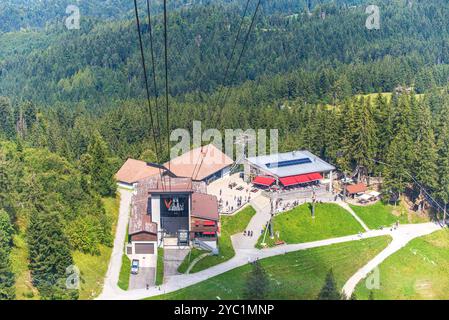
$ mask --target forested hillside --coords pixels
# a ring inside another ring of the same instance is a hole
[[[45,27],[55,23],[62,23],[65,17],[67,17],[66,11],[67,5],[75,5],[79,8],[82,15],[86,17],[92,17],[110,20],[131,17],[133,16],[133,1],[125,0],[91,0],[87,1],[59,0],[3,0],[0,4],[0,32],[5,32],[16,31],[22,29],[37,29]],[[279,0],[275,1],[268,1],[263,4],[267,13],[285,12],[290,12],[294,13],[302,10],[308,7],[312,8],[326,1],[318,0]],[[197,6],[219,5],[236,6],[242,9],[245,5],[246,0],[172,0],[167,3],[167,8],[171,11],[181,9],[188,9]],[[163,2],[159,0],[155,1],[150,1],[150,6],[154,13],[160,13],[163,9]],[[338,4],[343,4],[350,5],[362,2],[364,0],[333,0]],[[138,3],[141,9],[144,9],[147,1],[141,0]]]
[[[75,298],[79,295],[76,290],[66,290],[67,268],[73,265],[72,251],[78,251],[92,255],[100,254],[100,245],[110,246],[112,242],[111,226],[113,222],[105,213],[101,196],[113,195],[115,190],[112,179],[104,181],[95,176],[105,171],[97,166],[103,167],[108,160],[99,139],[91,145],[82,162],[71,164],[65,159],[44,149],[29,148],[22,146],[21,142],[13,143],[0,140],[0,239],[5,246],[0,247],[1,262],[0,275],[0,299],[14,297],[14,275],[11,271],[10,250],[13,232],[26,239],[26,245],[29,249],[29,269],[31,273],[33,286],[39,290],[40,297],[44,299],[58,299]],[[110,172],[104,176],[113,177]]]
[[[66,11],[67,6],[72,5],[76,5],[80,10],[81,15],[87,17],[93,17],[103,19],[117,19],[132,16],[133,12],[133,1],[125,0],[91,0],[87,1],[59,0],[3,0],[0,6],[0,31],[6,32],[15,31],[22,29],[38,29],[57,23],[61,24],[68,15]],[[174,0],[169,2],[169,7],[171,10],[190,6],[193,1],[183,0]],[[152,9],[159,13],[162,9],[162,2],[158,1],[151,1]],[[225,0],[208,0],[203,3],[215,2],[225,2]],[[141,8],[145,8],[143,0],[141,1]]]
[[[262,7],[248,45],[251,49],[246,51],[241,65],[234,78],[224,81],[223,76],[238,28],[241,9],[222,10],[221,6],[200,6],[173,12],[170,16],[169,60],[170,94],[174,96],[196,91],[210,92],[220,85],[236,85],[245,80],[276,75],[297,70],[304,73],[308,87],[298,93],[310,102],[323,101],[330,102],[333,95],[383,91],[390,91],[400,84],[415,85],[419,93],[433,85],[445,83],[449,73],[446,63],[449,59],[447,48],[449,9],[438,0],[417,2],[410,8],[404,0],[393,3],[385,1],[382,7],[382,23],[384,27],[374,32],[364,27],[366,16],[363,6],[353,7],[330,5],[317,10],[313,16],[302,14],[294,18],[282,13],[267,14]],[[45,47],[18,55],[8,54],[0,59],[0,86],[3,95],[31,99],[36,103],[52,104],[62,101],[78,102],[82,101],[103,105],[114,99],[129,99],[143,96],[142,73],[139,59],[137,36],[133,21],[96,22],[89,20],[82,24],[82,30],[76,31],[56,27],[47,35],[37,34],[29,37],[45,43]],[[163,76],[163,37],[160,17],[155,22],[154,33],[157,68],[156,73],[160,80]],[[144,25],[144,38],[149,49],[148,27]],[[319,14],[319,10],[326,10],[325,20]],[[245,27],[249,25],[251,15],[247,15]]]

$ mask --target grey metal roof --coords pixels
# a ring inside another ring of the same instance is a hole
[[[325,172],[335,170],[335,167],[326,162],[308,151],[304,150],[300,151],[296,151],[285,153],[276,154],[254,157],[247,158],[247,161],[266,172],[278,177],[284,177],[319,172]],[[296,164],[284,166],[275,166],[274,163],[281,163],[285,161],[293,161],[301,159],[308,159],[311,161],[307,163]]]

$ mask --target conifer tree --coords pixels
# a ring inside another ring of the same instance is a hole
[[[410,180],[409,169],[413,159],[412,148],[413,142],[408,134],[407,129],[402,129],[393,140],[388,149],[386,159],[387,164],[384,168],[384,182],[383,187],[385,191],[393,195],[396,200],[398,200],[400,196],[405,190],[407,184]]]
[[[66,270],[69,266],[73,265],[73,261],[70,250],[68,240],[63,232],[63,227],[58,214],[53,212],[35,211],[31,216],[29,226],[27,232],[27,240],[29,248],[29,268],[31,272],[33,285],[39,290],[42,299],[77,299],[78,295],[78,290],[68,289],[64,287],[65,281],[67,277]]]
[[[259,262],[260,261],[256,261],[251,264],[252,269],[246,281],[246,286],[244,295],[246,300],[262,300],[267,298],[269,291],[269,281],[266,273],[263,267]]]
[[[376,126],[374,120],[372,108],[369,99],[362,99],[355,102],[353,127],[352,129],[352,136],[351,153],[356,165],[366,169],[368,174],[372,169],[374,164],[373,160],[375,155],[376,139]]]
[[[11,300],[15,299],[15,276],[12,271],[10,259],[10,249],[5,248],[0,246],[0,300]]]
[[[342,171],[347,173],[351,171],[352,165],[352,140],[353,138],[352,133],[355,126],[354,105],[348,101],[345,101],[341,108],[340,122],[341,122],[340,140],[340,144],[341,148],[338,152],[339,154],[337,157],[336,163]]]
[[[331,268],[326,277],[325,282],[317,298],[317,300],[341,300],[342,298],[342,294],[338,291],[335,279],[333,273],[333,272]]]
[[[418,122],[414,154],[414,175],[419,182],[428,188],[433,189],[436,187],[437,177],[437,157],[438,159],[437,150],[432,123],[432,119],[430,110],[426,104],[421,104],[418,110],[417,116]]]
[[[376,125],[376,159],[383,161],[385,160],[385,153],[391,141],[393,133],[392,121],[393,117],[392,103],[389,103],[383,95],[379,93],[373,103],[373,110],[374,118]]]
[[[0,136],[4,136],[5,137],[10,138],[14,136],[14,116],[12,108],[10,102],[7,98],[1,97],[0,98]]]
[[[400,97],[397,106],[395,103],[394,130],[394,137],[386,152],[386,165],[383,172],[384,180],[383,186],[384,190],[398,200],[401,195],[410,181],[410,168],[412,168],[414,156],[413,157],[414,147],[411,131],[412,123],[410,105],[409,101],[405,97]]]
[[[15,298],[15,276],[11,268],[10,255],[12,243],[12,237],[14,230],[8,214],[4,210],[0,210],[0,300],[11,300]]]
[[[86,159],[90,159],[90,163],[88,165],[89,169],[89,173],[91,177],[91,181],[93,189],[98,192],[103,196],[109,196],[114,194],[116,189],[114,178],[114,171],[110,164],[108,156],[109,152],[106,144],[99,133],[93,135],[93,140],[88,148],[88,154],[90,157],[86,156]]]
[[[449,202],[449,104],[446,103],[443,107],[440,114],[439,118],[439,132],[437,144],[438,152],[438,181],[436,190],[437,192],[437,196],[442,202],[446,208]],[[446,220],[447,208],[444,214],[444,221]]]

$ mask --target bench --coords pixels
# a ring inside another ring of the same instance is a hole
[[[276,240],[275,243],[276,246],[284,245],[286,243],[284,241],[280,240]]]

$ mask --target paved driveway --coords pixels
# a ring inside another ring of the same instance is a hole
[[[129,286],[129,290],[142,289],[146,289],[147,284],[150,287],[154,286],[155,282],[155,268],[140,268],[139,273],[136,275],[131,274],[130,277]]]
[[[129,218],[131,201],[132,195],[132,191],[119,188],[118,191],[120,194],[120,202],[119,215],[115,238],[114,241],[114,245],[105,280],[102,294],[99,297],[108,296],[116,294],[123,291],[116,286],[118,281],[121,267],[122,257],[124,250],[124,244],[126,235],[126,231]]]
[[[177,270],[180,265],[189,252],[191,250],[189,249],[168,249],[167,246],[164,250],[164,277],[169,277],[175,275],[179,275],[179,272]]]

